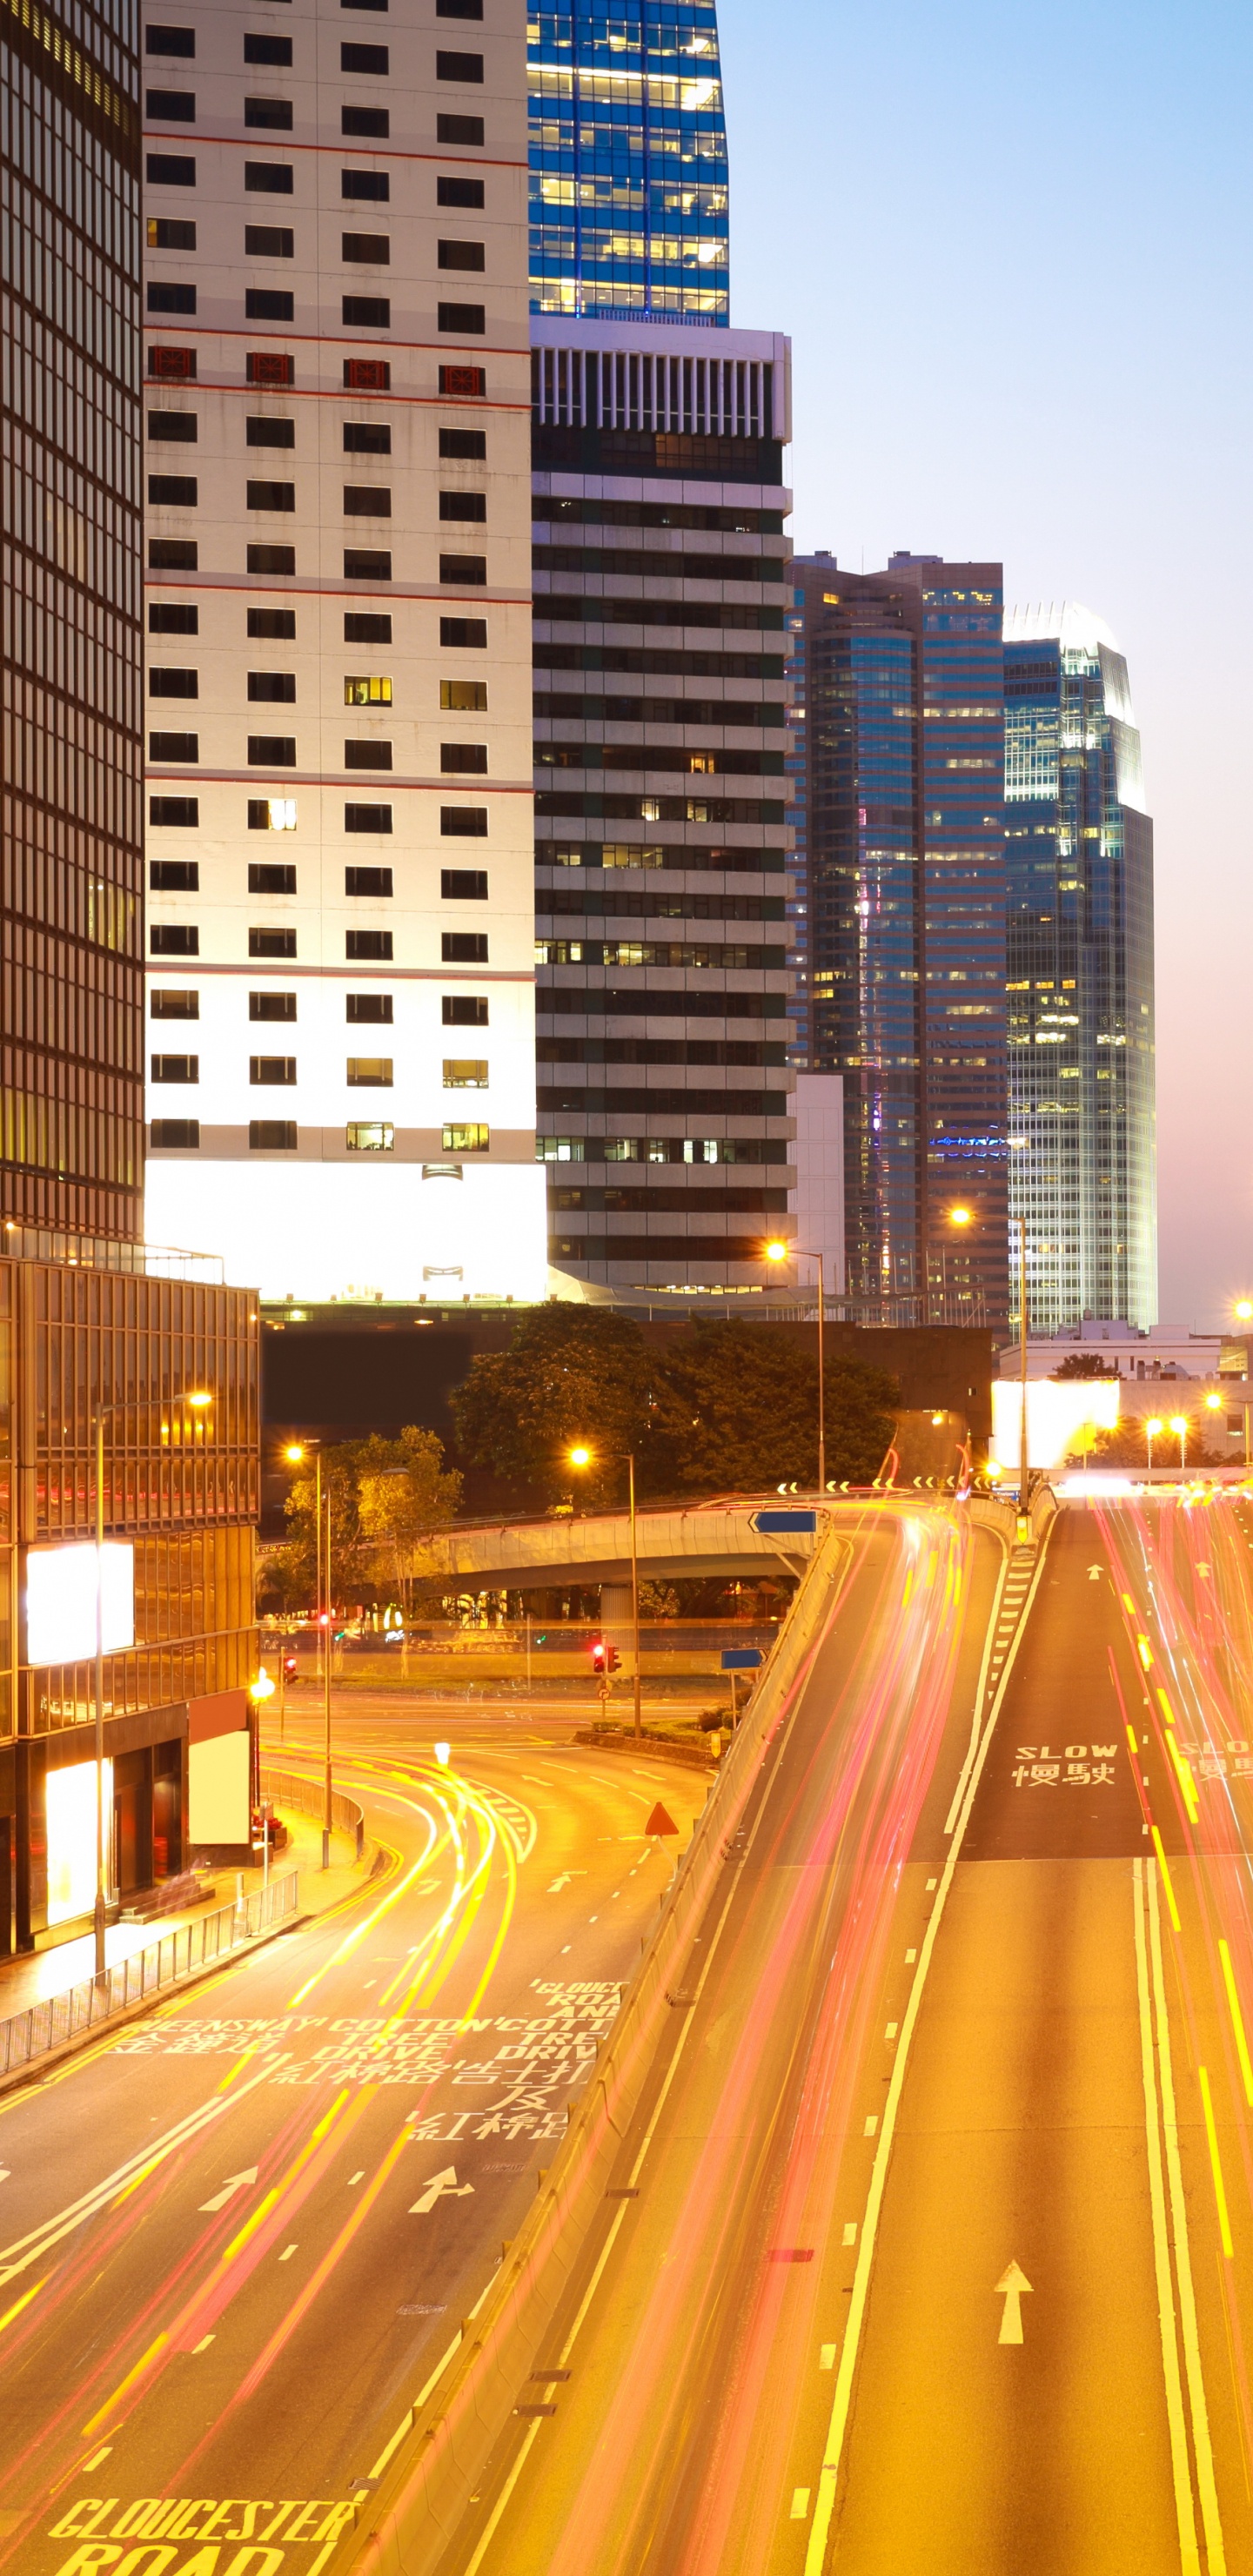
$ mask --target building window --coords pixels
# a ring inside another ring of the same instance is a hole
[[[253,862],[248,865],[248,890],[250,894],[295,895],[297,891],[297,871],[294,864]]]
[[[294,547],[267,543],[252,543],[246,547],[246,569],[251,574],[274,577],[294,576],[296,568]]]
[[[344,704],[353,706],[392,705],[393,683],[389,676],[347,676],[344,682]]]
[[[392,557],[390,551],[355,549],[344,549],[344,579],[349,580],[390,581],[392,577]]]
[[[290,37],[260,33],[246,33],[244,37],[244,64],[261,64],[277,67],[291,67],[293,62],[293,41]]]
[[[291,101],[257,97],[244,97],[244,122],[246,128],[266,129],[280,131],[291,131],[293,127],[293,105]]]
[[[346,958],[351,962],[391,962],[393,955],[393,937],[391,931],[349,930],[346,934]]]
[[[198,928],[180,924],[152,924],[150,928],[150,953],[155,956],[196,956],[199,952]]]
[[[481,336],[485,333],[485,307],[481,304],[445,301],[439,301],[437,308],[437,328],[441,332],[460,337]]]
[[[441,491],[439,498],[439,514],[441,521],[484,524],[487,516],[486,496],[482,494]]]
[[[295,1121],[277,1120],[257,1120],[249,1123],[249,1146],[251,1151],[272,1152],[293,1152],[297,1150],[297,1125]]]
[[[199,1021],[199,991],[194,988],[171,988],[153,988],[150,994],[150,1017],[159,1020],[169,1019]]]
[[[376,833],[390,835],[392,831],[392,809],[390,805],[374,805],[354,803],[345,805],[345,833]]]
[[[295,508],[294,484],[289,482],[249,479],[246,485],[246,502],[248,509],[265,512],[292,512]]]
[[[483,0],[436,0],[435,15],[441,18],[483,21]]]
[[[486,837],[488,829],[488,809],[481,807],[459,806],[441,808],[441,835],[448,837]]]
[[[476,1059],[444,1059],[442,1080],[444,1089],[476,1088],[480,1089],[488,1087],[488,1064],[486,1060]]]
[[[193,29],[153,24],[146,31],[145,50],[148,55],[194,60],[196,50],[195,33]]]
[[[193,252],[197,249],[197,227],[195,221],[150,217],[145,225],[148,248]]]
[[[443,425],[439,431],[439,454],[442,459],[473,461],[486,461],[486,432]],[[482,515],[486,516],[485,505]]]
[[[250,638],[270,640],[294,640],[296,633],[296,613],[294,609],[279,607],[254,607],[247,610],[247,633]]]
[[[249,998],[249,1017],[251,1022],[294,1023],[297,1018],[297,997],[295,993],[275,990],[250,991]]]
[[[343,504],[345,515],[390,517],[392,513],[392,497],[390,488],[348,485],[344,487]]]
[[[199,1148],[200,1138],[199,1121],[192,1119],[153,1119],[150,1129],[150,1145],[155,1150],[195,1150]]]
[[[482,85],[484,78],[484,58],[482,54],[438,50],[436,56],[436,75],[438,80],[466,84]]]
[[[199,862],[192,860],[151,860],[149,870],[150,884],[153,891],[178,892],[199,891]]]
[[[344,764],[346,769],[382,771],[391,771],[393,764],[393,747],[390,741],[346,740],[344,748]]]
[[[372,1121],[368,1122],[350,1122],[346,1128],[346,1146],[348,1151],[375,1152],[391,1152],[394,1148],[394,1126],[391,1122]]]
[[[483,210],[485,203],[484,181],[455,174],[440,174],[437,178],[437,206],[442,207],[475,210]]]
[[[341,254],[344,264],[361,264],[390,265],[390,237],[356,232],[347,232],[341,235]]]
[[[456,869],[442,869],[441,874],[441,896],[443,900],[472,901],[484,901],[488,899],[488,875],[486,870]]]
[[[198,633],[198,608],[195,604],[153,601],[148,605],[148,632],[155,634],[177,633],[194,635]]]
[[[152,507],[196,507],[198,503],[198,480],[194,477],[163,474],[150,474],[148,478],[148,500]]]
[[[443,774],[486,774],[488,766],[487,749],[484,744],[441,743],[441,770]]]
[[[485,1123],[445,1123],[442,1130],[442,1151],[454,1153],[487,1152],[490,1147],[490,1128]]]
[[[246,380],[249,385],[264,389],[286,389],[294,386],[294,357],[290,353],[272,352],[246,352]]]
[[[295,674],[286,672],[249,672],[247,676],[247,696],[251,703],[294,703],[296,694]]]
[[[345,870],[345,892],[348,897],[371,899],[390,899],[393,894],[393,872],[390,867],[348,866]]]
[[[536,1159],[545,1162],[582,1162],[585,1157],[585,1144],[582,1138],[541,1135],[536,1135]]]
[[[249,830],[294,831],[297,827],[297,805],[294,799],[267,799],[248,799],[247,818]]]
[[[198,734],[154,732],[149,735],[149,760],[154,763],[197,763],[199,757]]]
[[[196,187],[196,163],[194,158],[153,152],[146,155],[146,179],[150,186],[171,186]]]
[[[345,453],[365,453],[391,455],[392,450],[392,435],[390,425],[380,422],[368,421],[364,422],[344,422],[343,427],[343,445]]]
[[[146,94],[145,110],[148,121],[196,122],[196,94],[165,89],[149,88]]]
[[[345,295],[342,299],[342,327],[365,331],[390,328],[390,299]]]
[[[446,679],[440,682],[440,711],[486,712],[488,703],[486,683],[478,680]]]
[[[245,230],[245,252],[246,256],[289,259],[294,257],[294,231],[289,227],[246,225]]]
[[[248,765],[268,767],[296,765],[296,738],[251,736],[248,739]]]
[[[390,135],[390,115],[386,109],[358,105],[346,104],[341,107],[341,134],[346,138],[354,138],[386,140]]]
[[[199,1084],[199,1058],[193,1055],[154,1054],[151,1058],[151,1079],[154,1084]]]
[[[341,44],[341,71],[379,78],[387,78],[389,71],[390,56],[388,46],[346,42]]]
[[[248,932],[248,952],[251,959],[295,959],[297,952],[297,934],[294,928],[264,927],[253,927]]]
[[[246,161],[244,165],[244,183],[246,192],[292,195],[294,186],[293,166]]]
[[[475,554],[440,554],[439,581],[446,586],[486,586],[487,570],[486,558]]]
[[[199,810],[197,798],[154,796],[149,799],[149,820],[151,826],[163,828],[199,828]]]
[[[487,619],[456,617],[440,617],[440,643],[444,648],[467,649],[487,649]]]
[[[250,1085],[264,1087],[291,1087],[297,1083],[296,1059],[284,1056],[252,1056],[249,1061]]]
[[[294,293],[289,290],[273,290],[247,288],[245,298],[245,316],[246,320],[274,323],[291,323],[294,319]]]
[[[449,271],[482,273],[485,269],[485,244],[476,241],[439,239],[437,247],[437,261],[440,268]]]
[[[167,281],[150,281],[147,287],[146,308],[150,315],[171,314],[194,316],[197,310],[197,291],[194,285]]]
[[[447,995],[442,998],[442,1023],[446,1026],[488,1026],[488,1001],[486,996],[458,995]]]
[[[170,443],[196,443],[198,436],[198,415],[183,411],[169,412],[149,411],[147,418],[147,433],[150,441]]]
[[[352,392],[386,392],[390,390],[391,375],[390,362],[379,359],[351,358],[344,361],[343,376],[344,390]]]
[[[393,1087],[393,1060],[385,1058],[348,1058],[346,1065],[346,1079],[349,1087]]]
[[[159,571],[194,572],[198,569],[198,545],[195,540],[179,539],[149,539],[148,563],[150,570]]]
[[[445,963],[488,963],[488,937],[485,933],[445,932],[441,934],[441,958]]]
[[[391,644],[393,638],[391,613],[347,612],[344,621],[344,640],[349,643],[372,644]]]
[[[390,1025],[393,1021],[394,1007],[392,995],[379,993],[349,993],[346,997],[346,1018],[349,1023]]]
[[[341,174],[341,198],[346,201],[388,202],[390,195],[390,182],[388,174],[384,172],[349,169],[342,169]]]
[[[485,138],[484,120],[480,117],[441,112],[437,116],[437,142],[447,146],[465,148],[482,148]]]

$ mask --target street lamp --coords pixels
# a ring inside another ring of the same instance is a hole
[[[1245,1394],[1243,1402],[1244,1444],[1244,1461],[1246,1469],[1253,1463],[1253,1448],[1250,1437],[1250,1403],[1248,1399],[1248,1346],[1246,1341],[1245,1380]],[[1253,1318],[1253,1299],[1245,1297],[1235,1301],[1234,1312],[1237,1321],[1248,1324]]]
[[[817,1263],[818,1295],[818,1481],[820,1493],[826,1494],[824,1326],[825,1316],[824,1257],[822,1253],[780,1240],[772,1240],[765,1245],[765,1259],[775,1265],[796,1258],[811,1258]]]
[[[1026,1219],[1019,1216],[1008,1221],[1017,1227],[1019,1240],[1020,1371],[1019,1518],[1027,1512],[1029,1496],[1028,1387],[1028,1292]],[[974,1210],[960,1205],[948,1209],[948,1222],[956,1227],[965,1228],[974,1223]]]
[[[320,1442],[290,1443],[283,1453],[290,1464],[301,1465],[312,1450],[315,1467],[315,1583],[319,1632],[324,1630],[322,1659],[324,1708],[324,1807],[322,1837],[322,1868],[329,1868],[332,1815],[331,1683],[332,1644],[331,1585],[331,1500],[329,1482],[326,1491],[325,1551],[323,1547],[322,1511],[323,1501],[322,1455]],[[325,1576],[325,1595],[323,1599],[323,1572]]]
[[[629,1496],[633,1645],[633,1686],[634,1732],[637,1738],[642,1738],[638,1563],[634,1453],[604,1453],[607,1457],[627,1462],[629,1471]],[[593,1462],[594,1453],[587,1443],[574,1444],[568,1453],[570,1465],[585,1471]]]
[[[1179,1439],[1181,1472],[1186,1471],[1186,1441],[1188,1426],[1187,1418],[1179,1414],[1170,1419],[1169,1427],[1171,1431]]]
[[[1148,1468],[1151,1475],[1153,1463],[1153,1439],[1162,1433],[1165,1425],[1160,1417],[1152,1417],[1147,1420],[1145,1425],[1148,1457]]]
[[[94,1692],[94,1724],[96,1780],[96,1890],[93,1914],[94,1946],[94,1972],[97,1982],[103,1981],[106,1965],[105,1833],[104,1810],[104,1719],[103,1715],[104,1661],[104,1425],[117,1414],[142,1409],[145,1404],[163,1404],[167,1398],[123,1399],[93,1406],[92,1420],[95,1472],[96,1628]],[[212,1393],[197,1389],[183,1391],[168,1399],[170,1410],[181,1403],[194,1412],[204,1412],[213,1402]]]

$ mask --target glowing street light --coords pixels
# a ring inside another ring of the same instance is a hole
[[[825,1309],[824,1255],[781,1239],[772,1239],[763,1246],[764,1258],[773,1266],[798,1257],[814,1259],[817,1265],[818,1289],[818,1474],[819,1490],[825,1495],[826,1489],[824,1328]]]
[[[1148,1467],[1151,1473],[1153,1462],[1153,1439],[1160,1435],[1165,1427],[1161,1417],[1152,1417],[1145,1422],[1148,1459]]]
[[[1186,1443],[1188,1424],[1186,1417],[1179,1415],[1170,1418],[1169,1429],[1179,1439],[1181,1472],[1186,1469]]]
[[[619,1460],[625,1458],[629,1471],[629,1495],[633,1644],[633,1682],[634,1734],[642,1738],[638,1563],[634,1453],[604,1453]],[[587,1443],[580,1442],[572,1446],[568,1453],[570,1464],[584,1470],[593,1463],[594,1452]]]

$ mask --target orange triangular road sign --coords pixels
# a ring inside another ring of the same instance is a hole
[[[647,1823],[645,1830],[648,1835],[653,1836],[676,1834],[679,1829],[659,1800],[653,1808]]]

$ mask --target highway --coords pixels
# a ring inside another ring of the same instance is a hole
[[[1249,1500],[1198,1493],[1063,1507],[1035,1569],[1030,1608],[950,1838],[987,1577],[967,1547],[965,1617],[936,1612],[961,1544],[938,1513],[919,1542],[889,1523],[858,1552],[838,1621],[769,1760],[739,1848],[695,1940],[678,2013],[603,2219],[537,2373],[441,2568],[441,2576],[789,2576],[986,2576],[991,2569],[1209,2576],[1253,2566],[1249,2361],[1253,2284],[1253,1562]],[[928,1593],[911,1585],[921,1547],[937,1561]]]
[[[708,1783],[700,1773],[634,1752],[601,1756],[568,1743],[570,1724],[440,1710],[436,1719],[346,1697],[336,1715],[338,1783],[363,1799],[371,1831],[388,1847],[386,1868],[347,1902],[0,2101],[0,2345],[4,2374],[4,2438],[0,2460],[0,2566],[34,2575],[135,2562],[134,2576],[182,2566],[254,2576],[321,2568],[399,2423],[486,2286],[553,2153]],[[291,1703],[283,1759],[316,1772],[317,1720]],[[681,1831],[663,1842],[643,1832],[658,1797]],[[434,1759],[436,1734],[450,1738],[449,1764]]]

